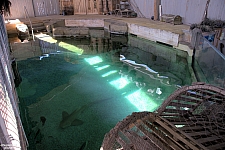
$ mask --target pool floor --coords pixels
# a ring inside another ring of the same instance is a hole
[[[177,56],[176,61],[172,61],[166,60],[162,54],[155,54],[148,52],[142,50],[129,44],[125,45],[111,42],[111,46],[107,46],[107,50],[99,51],[100,44],[90,47],[89,43],[83,45],[79,44],[75,45],[83,50],[82,54],[58,49],[53,53],[45,53],[39,57],[34,57],[19,61],[18,64],[19,71],[23,81],[17,89],[20,100],[21,117],[30,145],[29,149],[34,149],[41,150],[45,149],[58,150],[64,149],[69,150],[80,149],[83,143],[86,143],[86,150],[95,150],[100,149],[105,134],[121,120],[133,112],[146,111],[155,111],[165,99],[175,90],[180,86],[191,83],[190,74],[187,70],[187,62],[182,58]],[[176,74],[167,70],[177,70]],[[177,77],[178,72],[184,73]],[[103,42],[103,49],[106,47]],[[68,43],[72,42],[69,39]]]

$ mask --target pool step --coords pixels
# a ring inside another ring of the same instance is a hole
[[[193,48],[189,42],[185,41],[179,41],[178,46],[174,46],[174,48],[185,51],[187,52],[189,56],[192,56],[193,54]]]
[[[36,23],[32,23],[33,31],[35,32],[46,31],[46,28],[43,22],[42,23],[38,22]],[[28,24],[29,31],[31,31],[31,26]]]
[[[44,23],[45,22],[41,20],[37,20],[35,21],[31,21],[34,33],[35,32],[46,32],[46,27]],[[30,22],[26,20],[27,21],[23,21],[23,23],[27,25],[30,32],[32,31],[31,28]]]

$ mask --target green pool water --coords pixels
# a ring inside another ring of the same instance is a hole
[[[87,141],[87,150],[99,150],[105,134],[121,120],[133,112],[144,111],[155,111],[165,99],[175,90],[180,86],[191,84],[191,80],[186,59],[185,54],[169,47],[134,37],[116,37],[116,39],[93,38],[81,40],[69,39],[61,39],[61,40],[82,50],[82,53],[78,53],[67,50],[66,47],[49,50],[43,50],[43,55],[22,60],[18,62],[18,68],[23,81],[17,89],[20,101],[21,116],[28,140],[30,144],[29,149],[45,150],[79,150],[82,144]],[[70,123],[75,124],[70,126]]]

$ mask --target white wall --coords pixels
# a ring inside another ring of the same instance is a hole
[[[34,14],[32,2],[31,0],[10,0],[12,4],[11,9],[10,7],[11,15],[12,16],[5,16],[6,19],[14,19],[25,18],[25,15],[24,6],[26,7],[30,17],[34,17]]]
[[[168,14],[179,15],[182,17],[184,25],[185,24],[201,23],[203,16],[207,0],[161,0],[162,9],[162,13],[164,14]],[[208,16],[210,19],[214,19],[225,20],[225,0],[211,0],[209,5],[208,12]],[[147,18],[151,18],[151,16],[154,16],[154,0],[131,0],[131,4],[136,4],[139,8],[141,10],[141,14],[142,14]]]
[[[41,16],[54,15],[59,14],[59,0],[10,0],[12,4],[11,9],[10,7],[11,12],[11,16],[5,16],[6,19],[14,19],[25,18],[25,15],[24,6],[26,7],[29,15],[29,17]]]
[[[161,0],[163,14],[167,14],[180,15],[183,19],[183,23],[186,24],[200,23],[202,20],[207,0]],[[55,14],[59,14],[59,1],[57,0],[33,0],[32,4],[32,0],[11,0],[12,4],[11,10],[12,14],[12,16],[10,17],[6,17],[6,19],[13,18],[24,18],[24,6],[26,6],[28,10],[28,12],[31,17],[36,16],[50,15]],[[132,5],[134,9],[138,14],[138,16],[148,18],[150,19],[154,14],[154,0],[129,0]],[[225,20],[225,0],[211,0],[209,5],[208,12],[208,17],[211,19],[216,19]],[[33,5],[35,9],[34,11],[33,9]]]

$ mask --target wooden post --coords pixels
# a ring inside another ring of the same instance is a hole
[[[85,10],[87,16],[87,0],[85,0]]]
[[[161,4],[161,0],[154,0],[154,20],[159,20],[159,5]]]

